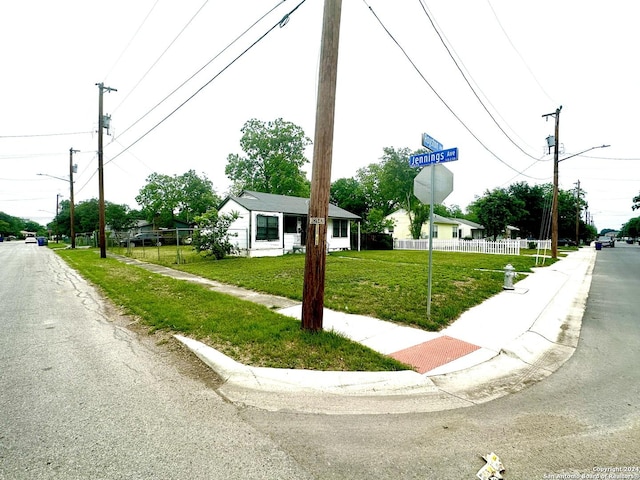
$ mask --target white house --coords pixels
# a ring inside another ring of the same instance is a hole
[[[236,237],[231,239],[243,255],[252,257],[269,256],[278,256],[289,252],[304,251],[306,239],[309,199],[305,198],[270,194],[245,190],[238,196],[229,196],[221,204],[218,212],[229,214],[236,211],[240,216],[230,227],[229,232]],[[350,250],[350,221],[359,221],[360,217],[330,203],[327,222],[327,250]]]
[[[455,219],[459,224],[459,229],[458,238],[463,239],[480,239],[485,238],[485,230],[483,226],[469,220],[457,218]]]

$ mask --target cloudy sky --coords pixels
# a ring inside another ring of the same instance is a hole
[[[0,2],[0,211],[46,224],[54,217],[57,197],[68,199],[69,148],[80,150],[74,157],[76,202],[98,197],[97,152],[98,82],[118,90],[104,94],[104,111],[113,118],[104,148],[106,200],[137,208],[135,197],[151,173],[181,174],[191,169],[210,178],[220,196],[230,187],[224,171],[228,154],[241,153],[239,141],[243,124],[252,117],[265,121],[281,118],[296,123],[313,139],[323,1],[315,0],[238,0],[231,2],[195,0],[111,0],[107,3],[88,0]],[[465,208],[478,194],[519,181],[535,184],[552,182],[553,164],[544,139],[554,131],[554,118],[542,118],[562,106],[560,125],[561,159],[604,144],[611,147],[592,150],[560,163],[560,188],[569,190],[579,182],[597,229],[617,228],[639,213],[631,210],[632,198],[640,192],[640,149],[637,145],[640,67],[638,59],[640,4],[634,0],[535,0],[343,0],[332,178],[353,177],[358,169],[379,160],[385,147],[419,149],[424,131],[448,148],[459,147],[459,161],[446,164],[454,174],[454,191],[444,203]],[[295,9],[286,25],[276,26],[285,14]]]

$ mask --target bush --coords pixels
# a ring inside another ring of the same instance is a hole
[[[216,210],[211,210],[198,217],[195,220],[199,228],[194,232],[192,245],[197,252],[205,252],[205,256],[212,256],[219,260],[223,258],[227,255],[235,252],[236,248],[230,241],[230,237],[238,235],[236,234],[230,234],[228,230],[230,226],[239,216],[238,212],[233,212],[229,215],[225,214],[221,214]]]

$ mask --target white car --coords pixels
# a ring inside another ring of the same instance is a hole
[[[25,238],[25,244],[30,243],[38,244],[37,238],[32,236],[29,236]]]

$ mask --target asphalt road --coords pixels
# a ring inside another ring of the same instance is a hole
[[[49,249],[19,242],[3,242],[0,247],[0,478],[9,480],[30,479],[297,479],[312,478],[270,439],[268,433],[259,432],[240,417],[237,408],[225,402],[214,392],[216,378],[204,371],[171,342],[159,346],[124,327],[126,321],[104,306],[97,294]]]
[[[122,319],[102,304],[97,294],[44,247],[0,244],[0,329],[0,479],[66,478],[352,479],[471,479],[484,463],[479,455],[496,452],[505,464],[504,478],[529,480],[585,474],[584,478],[640,478],[640,314],[640,247],[621,244],[598,253],[578,348],[572,358],[550,377],[515,394],[474,407],[423,414],[383,415],[324,415],[267,412],[250,408],[240,409],[221,400],[215,392],[216,379],[203,371],[172,343],[158,345],[130,331]],[[633,468],[638,471],[603,470]]]

